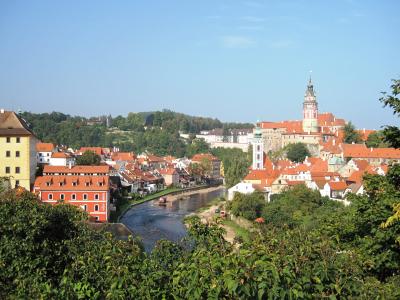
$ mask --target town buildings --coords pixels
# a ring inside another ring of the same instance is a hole
[[[43,202],[54,205],[61,202],[77,206],[87,212],[93,221],[105,222],[108,221],[110,213],[110,191],[109,166],[76,166],[72,167],[56,166],[45,166],[43,170],[43,176],[37,177],[34,184],[33,192],[37,194],[39,199]]]
[[[1,152],[0,157],[0,177],[5,177],[9,178],[11,187],[14,188],[20,186],[27,190],[31,190],[31,186],[34,182],[37,162],[36,150],[37,138],[22,118],[14,112],[1,109],[0,112],[0,148]]]
[[[318,190],[322,195],[349,205],[346,198],[349,193],[362,194],[364,190],[363,183],[363,175],[370,174],[385,175],[390,164],[400,163],[400,149],[388,148],[369,148],[364,144],[347,144],[343,142],[344,135],[343,128],[346,124],[345,120],[336,118],[332,113],[319,114],[314,88],[310,77],[306,91],[303,104],[303,121],[258,122],[254,132],[254,136],[252,140],[253,150],[253,162],[248,174],[241,183],[229,189],[227,198],[232,199],[235,192],[247,194],[254,189],[265,194],[265,198],[269,201],[272,195],[299,184],[303,184],[312,189]],[[276,158],[273,162],[267,155],[277,151],[289,144],[299,142],[306,144],[313,157],[307,157],[302,163],[294,163],[284,158]],[[372,130],[359,130],[365,142]]]

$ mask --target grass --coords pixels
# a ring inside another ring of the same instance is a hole
[[[246,229],[242,227],[235,222],[234,221],[225,219],[225,220],[222,221],[222,225],[223,224],[233,229],[235,233],[236,237],[238,237],[242,239],[244,241],[249,241],[250,239],[250,232]]]

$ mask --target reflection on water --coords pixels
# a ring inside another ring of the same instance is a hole
[[[186,229],[182,222],[185,216],[204,206],[211,200],[224,194],[224,188],[206,193],[196,194],[185,197],[182,199],[167,204],[167,206],[158,206],[158,200],[149,201],[133,207],[124,215],[121,221],[123,223],[133,231],[135,235],[140,236],[143,242],[146,251],[150,251],[158,240],[163,239],[167,239],[176,242],[182,239],[186,234]]]

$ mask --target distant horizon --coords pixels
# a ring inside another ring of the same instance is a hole
[[[171,111],[175,113],[180,113],[192,117],[207,118],[216,119],[223,123],[239,123],[244,124],[246,123],[254,125],[259,122],[272,122],[295,121],[302,121],[302,119],[293,119],[271,120],[257,120],[253,122],[248,121],[224,120],[218,117],[212,117],[204,115],[189,114],[184,112],[176,111],[164,108],[160,110],[148,111],[136,111],[138,112],[131,111],[124,114],[113,115],[109,113],[107,113],[96,115],[87,115],[71,114],[66,112],[60,111],[37,112],[25,110],[20,109],[23,114],[25,112],[37,114],[42,114],[46,113],[50,114],[54,112],[56,113],[60,113],[74,117],[83,117],[87,119],[94,118],[111,115],[112,118],[117,118],[115,117],[121,116],[126,118],[129,113],[147,113],[162,112],[163,110],[167,110]],[[356,124],[350,120],[344,119],[346,122],[350,122],[358,129],[381,130],[384,125],[379,128],[365,127],[360,127]],[[319,114],[332,113],[336,118],[341,119],[345,118],[338,116],[331,112],[321,111],[320,110]],[[13,110],[1,107],[0,109],[5,109],[5,111],[13,111],[17,113],[19,110]]]
[[[104,114],[125,115],[127,111],[156,111],[164,108],[190,115],[217,118],[224,122],[254,123],[259,121],[301,120],[303,96],[311,69],[320,112],[329,112],[354,124],[359,128],[379,129],[385,125],[396,125],[399,121],[390,108],[384,108],[379,101],[382,91],[390,92],[391,79],[400,79],[399,39],[393,38],[398,35],[400,2],[395,0],[372,1],[338,0],[327,3],[315,0],[303,1],[284,0],[220,1],[205,0],[200,2],[175,0],[147,2],[131,1],[44,1],[0,1],[0,66],[0,106],[8,109],[41,112],[59,111],[71,115],[96,116]]]

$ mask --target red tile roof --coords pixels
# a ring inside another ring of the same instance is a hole
[[[79,151],[82,154],[87,151],[91,151],[95,153],[100,156],[103,155],[103,149],[100,147],[81,147]]]
[[[361,158],[375,158],[396,159],[400,159],[400,149],[388,148],[368,148],[363,144],[342,144],[343,149],[344,157]]]
[[[172,168],[168,168],[166,169],[162,169],[158,170],[161,175],[171,175],[178,174],[176,170],[177,169]]]
[[[98,190],[101,191],[105,191],[109,190],[109,176],[90,176],[86,175],[80,176],[49,175],[48,175],[44,175],[46,176],[37,177],[35,181],[34,186],[35,190],[48,191],[94,191]]]
[[[131,161],[136,159],[136,157],[134,153],[132,152],[113,152],[111,156],[111,159],[114,161]]]
[[[65,153],[61,152],[54,152],[56,153],[52,153],[51,158],[66,158],[71,157]]]
[[[61,173],[66,174],[95,174],[93,173],[100,174],[108,174],[110,169],[111,168],[107,165],[95,166],[72,166],[71,168],[64,166],[51,166],[45,165],[42,173],[47,174]]]
[[[347,184],[343,181],[333,181],[329,182],[329,183],[331,190],[339,191],[340,190],[345,190],[347,188]]]
[[[37,143],[36,146],[36,151],[39,152],[52,152],[54,149],[54,145],[51,143]]]

